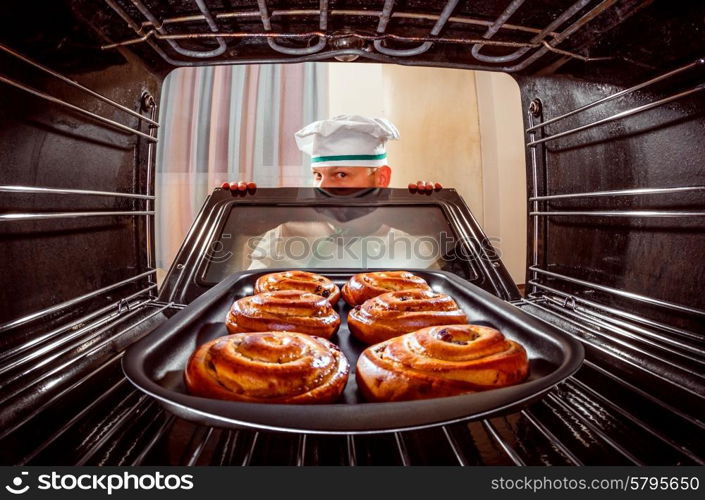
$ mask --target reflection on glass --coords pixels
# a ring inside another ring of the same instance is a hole
[[[441,209],[434,206],[236,206],[231,210],[220,236],[211,247],[204,277],[205,282],[214,283],[235,272],[250,269],[299,268],[353,268],[362,270],[372,268],[397,269],[447,269],[469,279],[475,278],[472,269],[458,251],[460,246]]]

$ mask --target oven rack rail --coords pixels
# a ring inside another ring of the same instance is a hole
[[[533,314],[532,309],[559,316],[564,329],[580,341],[587,350],[591,350],[612,361],[611,366],[626,366],[638,373],[655,378],[662,388],[661,401],[665,403],[672,398],[672,409],[679,405],[700,408],[705,404],[705,339],[693,335],[674,337],[670,331],[652,326],[648,327],[636,319],[627,320],[616,317],[599,309],[576,303],[569,294],[555,290],[552,294],[524,299],[531,307],[522,307],[525,311]],[[695,417],[690,423],[699,421],[699,417]],[[553,289],[540,285],[547,291]],[[701,421],[698,426],[705,426]],[[653,394],[657,394],[655,387]]]
[[[37,97],[69,109],[121,131],[136,135],[150,142],[157,142],[157,137],[152,134],[143,132],[137,129],[110,119],[96,113],[75,105],[27,85],[19,81],[0,74],[0,81],[4,83],[24,91]],[[64,82],[77,89],[141,120],[147,122],[152,127],[157,128],[158,124],[153,117],[146,117],[135,111],[86,87],[71,79],[60,74],[0,43],[0,51],[26,63],[43,72]]]
[[[3,385],[0,389],[0,419],[4,424],[0,436],[0,441],[41,414],[54,402],[59,401],[77,386],[92,380],[96,373],[101,371],[105,364],[122,358],[125,349],[145,333],[140,327],[144,325],[152,325],[154,320],[169,308],[168,304],[153,310],[145,306],[152,299],[140,297],[142,291],[132,295],[129,301],[122,300],[118,305],[104,308],[91,314],[89,319],[82,318],[69,325],[65,325],[28,342],[4,351],[0,366],[0,372],[3,378]]]
[[[0,223],[9,223],[21,221],[94,217],[123,217],[146,216],[147,271],[29,314],[0,324],[0,333],[31,323],[89,300],[94,299],[136,282],[145,281],[137,285],[143,288],[136,293],[118,300],[71,323],[73,325],[86,321],[110,309],[121,311],[133,298],[146,293],[150,297],[157,292],[154,277],[156,271],[152,258],[154,244],[152,226],[154,213],[153,202],[155,198],[152,190],[158,124],[157,117],[157,105],[151,94],[145,92],[142,96],[142,108],[150,114],[147,116],[113,100],[49,68],[5,45],[0,44],[0,52],[19,60],[50,76],[59,80],[80,91],[138,119],[138,123],[145,122],[150,130],[146,133],[50,95],[4,75],[0,75],[0,81],[37,97],[77,112],[81,115],[109,126],[121,132],[126,132],[147,140],[147,194],[37,186],[15,185],[0,185],[0,192],[17,194],[123,198],[134,200],[139,203],[144,203],[144,207],[131,210],[116,210],[52,212],[19,212],[0,213]],[[62,327],[58,330],[66,331],[66,327]],[[44,335],[36,340],[41,341]]]
[[[455,424],[418,431],[367,436],[327,436],[273,433],[253,430],[232,431],[192,424],[167,413],[151,398],[132,387],[122,374],[120,366],[122,350],[116,355],[104,347],[118,342],[123,346],[137,340],[167,319],[164,312],[178,310],[172,303],[156,307],[150,302],[137,305],[127,326],[126,318],[112,319],[108,328],[96,322],[90,329],[104,332],[98,345],[84,355],[101,361],[92,364],[88,373],[75,373],[73,379],[60,380],[67,370],[51,373],[39,381],[60,386],[49,399],[1,433],[0,442],[5,445],[13,432],[34,430],[16,463],[20,465],[56,464],[54,456],[66,457],[64,443],[72,443],[71,463],[82,465],[164,465],[164,453],[168,453],[173,465],[316,465],[332,463],[343,465],[391,464],[406,465],[441,463],[448,465],[588,465],[598,460],[602,463],[645,465],[653,460],[641,455],[646,448],[663,463],[704,464],[702,445],[692,438],[705,432],[705,423],[602,366],[600,360],[588,358],[580,371],[556,387],[542,400],[517,413],[476,422]],[[559,317],[572,322],[571,311],[556,301],[523,299],[514,304],[540,319]],[[70,407],[59,421],[50,421],[53,406],[70,405],[71,394],[96,394],[87,404]],[[623,401],[603,391],[616,390],[631,393],[638,401]],[[668,412],[671,426],[659,426],[659,412]],[[593,383],[593,376],[609,381],[610,390],[604,383]],[[643,449],[634,449],[633,439],[646,443]],[[594,345],[594,341],[579,337],[587,346]],[[568,333],[575,335],[575,329],[565,328]],[[579,330],[585,324],[574,322]],[[605,454],[594,456],[596,449]],[[97,379],[99,386],[90,388]]]
[[[522,71],[546,55],[551,53],[586,62],[611,60],[615,57],[590,57],[557,47],[616,4],[618,0],[578,0],[541,29],[508,23],[509,19],[528,0],[512,0],[494,21],[453,14],[460,0],[448,0],[440,13],[394,11],[394,0],[385,0],[380,10],[332,9],[328,0],[319,0],[319,9],[271,9],[265,0],[257,0],[257,9],[212,13],[205,0],[193,0],[198,14],[158,18],[143,0],[129,0],[129,4],[144,18],[139,22],[116,0],[104,1],[131,29],[137,37],[103,45],[101,49],[106,50],[146,43],[166,62],[175,66],[194,66],[208,64],[236,64],[281,62],[281,58],[251,60],[218,58],[227,52],[227,40],[244,40],[265,39],[272,53],[290,58],[290,62],[318,61],[336,57],[361,57],[382,62],[418,65],[412,58],[428,52],[436,44],[452,44],[467,47],[477,64],[453,64],[454,68],[487,69],[511,73]],[[328,32],[328,20],[336,16],[341,17],[377,20],[375,34],[352,31]],[[276,32],[272,30],[272,18],[296,18],[319,17],[318,30],[298,33]],[[400,36],[386,31],[391,19],[400,19],[434,23],[425,37]],[[261,33],[248,30],[237,32],[224,31],[219,24],[231,20],[261,20]],[[484,33],[472,33],[459,37],[445,37],[440,34],[447,23],[477,28],[485,27]],[[208,50],[190,50],[179,44],[183,40],[214,40],[219,46]],[[197,22],[205,29],[197,32],[170,32],[167,28]],[[480,53],[484,46],[502,47],[514,50],[504,55],[488,55]],[[533,35],[529,41],[492,39],[499,31],[506,35]],[[408,45],[414,43],[415,47],[402,49],[390,47],[384,44],[391,41],[402,42]],[[276,39],[299,40],[299,47],[281,45]],[[157,41],[166,43],[178,57],[171,57]],[[371,41],[370,50],[354,47]],[[332,50],[324,50],[329,43]]]
[[[536,117],[540,116],[541,104],[536,101],[532,102],[528,114],[529,127],[524,130],[530,139],[526,144],[530,151],[533,170],[537,161],[537,146],[559,138],[578,133],[588,129],[631,116],[672,102],[705,90],[705,83],[699,84],[686,91],[678,92],[644,105],[635,107],[580,126],[535,138],[538,130],[545,131],[545,127],[598,106],[692,70],[705,67],[705,57],[690,63],[623,90],[594,101],[575,109],[552,118],[535,123]],[[533,208],[529,215],[534,217],[545,215],[566,215],[574,212],[560,212],[540,211],[536,202],[543,201],[598,197],[636,196],[694,192],[705,192],[705,185],[698,186],[664,187],[653,187],[574,193],[547,194],[541,195],[534,193],[529,199]],[[681,216],[704,216],[705,212],[674,212],[651,210],[649,211],[616,211],[576,212],[577,215],[666,217]]]
[[[620,112],[595,121],[562,131],[546,134],[546,127],[606,103],[683,74],[705,68],[705,58],[700,58],[687,64],[630,87],[549,119],[536,122],[536,118],[541,116],[541,103],[535,100],[531,104],[527,113],[529,126],[524,130],[529,139],[526,143],[529,153],[533,190],[528,199],[533,233],[532,262],[528,269],[532,277],[528,282],[534,295],[539,289],[559,293],[569,301],[586,303],[586,301],[573,294],[558,291],[541,282],[538,275],[548,277],[643,304],[655,305],[671,311],[705,317],[705,310],[682,305],[633,292],[621,290],[541,268],[538,261],[539,219],[547,217],[607,217],[630,218],[705,218],[705,211],[699,210],[573,210],[541,208],[539,204],[553,201],[583,199],[598,199],[624,197],[635,197],[692,193],[705,193],[705,185],[666,187],[647,187],[574,193],[558,193],[550,194],[538,192],[539,147],[551,141],[632,116],[695,94],[705,90],[705,83],[701,83],[685,91],[677,92],[655,101]],[[633,319],[633,315],[623,311],[594,304],[620,316]],[[658,324],[660,328],[673,329],[667,325]],[[536,138],[539,132],[543,133],[541,138]]]

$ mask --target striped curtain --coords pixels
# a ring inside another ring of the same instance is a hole
[[[308,123],[327,117],[328,87],[327,66],[320,63],[301,64],[228,66],[181,68],[170,73],[164,82],[160,108],[160,124],[156,163],[156,259],[158,268],[167,269],[174,258],[191,224],[209,193],[224,181],[241,180],[255,181],[261,187],[311,185],[311,176],[307,161],[295,146],[294,133]]]

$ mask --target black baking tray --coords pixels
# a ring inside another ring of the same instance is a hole
[[[352,337],[347,326],[347,314],[350,308],[341,298],[336,307],[341,317],[341,328],[331,340],[340,346],[351,364],[350,377],[340,401],[334,404],[297,405],[235,402],[196,397],[188,394],[183,379],[183,372],[190,354],[200,345],[212,339],[229,334],[225,326],[226,314],[235,300],[253,293],[254,283],[259,276],[279,270],[269,269],[236,273],[221,282],[128,349],[123,359],[123,370],[130,381],[141,390],[154,397],[166,408],[181,418],[201,424],[232,428],[252,428],[281,431],[330,434],[360,434],[408,430],[488,417],[515,410],[535,400],[578,369],[584,357],[582,344],[559,330],[449,272],[409,269],[424,278],[434,290],[450,295],[467,314],[470,323],[495,327],[526,348],[530,362],[530,376],[524,383],[509,387],[465,395],[404,402],[367,403],[358,392],[353,370],[359,355],[366,346]],[[360,270],[346,269],[307,269],[328,277],[340,286]]]

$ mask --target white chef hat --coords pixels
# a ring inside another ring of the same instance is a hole
[[[395,140],[399,138],[399,133],[396,127],[388,120],[381,118],[371,118],[355,115],[339,115],[327,120],[321,120],[310,124],[298,131],[295,135],[298,148],[303,152],[311,156],[311,167],[329,167],[334,166],[359,167],[377,167],[387,165],[387,154],[385,148],[385,142],[390,139]]]

